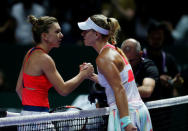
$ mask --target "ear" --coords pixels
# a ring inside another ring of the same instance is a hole
[[[96,32],[96,36],[97,38],[101,38],[101,34],[98,32]]]
[[[48,34],[46,33],[42,33],[41,36],[42,39],[46,41],[47,39]]]

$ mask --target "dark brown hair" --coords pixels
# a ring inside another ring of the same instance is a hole
[[[37,44],[41,42],[41,34],[45,32],[46,33],[48,33],[49,27],[50,29],[51,24],[58,22],[56,18],[55,17],[45,16],[38,18],[34,17],[36,16],[30,15],[28,16],[28,20],[32,25],[32,31],[34,40],[36,43]]]

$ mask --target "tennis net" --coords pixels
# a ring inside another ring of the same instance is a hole
[[[188,131],[188,95],[186,96],[176,97],[168,99],[156,100],[158,101],[153,101],[146,103],[147,108],[148,107],[150,114],[154,131]]]
[[[34,131],[38,130],[51,131],[57,130],[55,131],[71,131],[76,130],[74,131],[83,130],[89,130],[93,131],[102,130],[106,130],[108,118],[108,108],[98,108],[100,109],[88,110],[71,111],[67,112],[58,112],[42,114],[39,115],[25,116],[5,117],[0,119],[0,129],[5,130],[9,128],[12,128],[16,130],[23,131]]]
[[[50,131],[81,131],[79,130],[88,131],[103,131],[107,130],[108,117],[109,113],[109,109],[108,107],[106,108],[101,108],[89,110],[70,111],[66,112],[58,112],[29,116],[22,116],[12,115],[15,117],[8,117],[0,118],[0,130],[6,130],[9,128],[13,130],[13,129],[21,131],[29,131],[39,130]],[[146,105],[148,108],[150,112],[151,117],[154,131],[187,131],[188,129],[188,94],[187,96],[175,97],[176,98],[164,99],[155,101],[147,102]]]

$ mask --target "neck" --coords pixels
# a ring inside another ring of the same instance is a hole
[[[131,65],[133,69],[136,69],[139,65],[140,67],[141,61],[142,63],[142,58],[140,56],[134,65],[132,63]]]
[[[46,53],[49,53],[49,51],[52,50],[47,47],[49,46],[46,46],[43,44],[38,44],[36,47],[43,49]]]
[[[94,49],[99,53],[100,53],[105,45],[110,44],[107,42],[99,42],[94,45],[95,46]]]

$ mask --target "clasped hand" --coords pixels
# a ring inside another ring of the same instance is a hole
[[[90,63],[84,63],[80,65],[80,72],[84,74],[85,78],[87,78],[91,77],[94,72],[94,69],[92,64]]]

